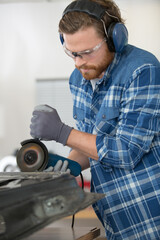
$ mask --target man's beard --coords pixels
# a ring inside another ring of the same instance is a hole
[[[84,78],[88,80],[99,78],[104,71],[105,71],[108,66],[107,61],[105,60],[101,62],[102,63],[96,66],[97,65],[90,65],[84,64],[78,67],[76,64],[75,66],[81,73]],[[85,69],[90,71],[85,72],[81,71],[82,68],[82,70]]]

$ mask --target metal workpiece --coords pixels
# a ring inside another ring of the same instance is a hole
[[[15,173],[0,173],[0,202],[1,200],[0,209],[0,240],[13,240],[17,240],[22,239],[30,235],[36,231],[44,227],[54,221],[62,218],[68,216],[72,215],[104,197],[104,195],[102,194],[89,193],[82,190],[77,183],[75,178],[68,174],[44,172],[24,173],[19,172]]]

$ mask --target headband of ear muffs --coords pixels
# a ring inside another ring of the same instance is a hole
[[[83,12],[91,16],[92,17],[96,18],[98,20],[102,19],[102,17],[103,17],[105,13],[105,9],[99,4],[98,3],[87,0],[76,0],[78,1],[74,1],[66,7],[62,15],[62,17],[66,14],[70,12]]]
[[[128,44],[128,33],[127,29],[124,24],[123,24],[119,22],[118,23],[112,22],[114,23],[111,23],[107,30],[107,36],[106,36],[108,47],[111,52],[116,52],[121,53],[126,45]],[[66,14],[70,12],[83,12],[94,18],[95,18],[100,21],[107,12],[104,7],[96,2],[95,2],[88,0],[76,0],[78,1],[74,1],[66,7],[62,15],[62,17]],[[64,42],[63,36],[61,33],[60,35],[60,40],[63,45]]]

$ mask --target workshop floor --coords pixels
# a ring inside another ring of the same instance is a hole
[[[101,232],[99,239],[98,237],[97,240],[106,240],[105,233],[104,229],[101,223],[98,219],[93,210],[91,207],[89,207],[79,212],[75,215],[75,218],[74,227],[91,227],[96,228],[94,227],[100,228],[100,232]],[[72,217],[69,217],[62,219],[55,222],[48,226],[49,227],[71,227],[72,221]]]

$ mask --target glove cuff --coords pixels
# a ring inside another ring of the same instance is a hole
[[[68,138],[70,134],[71,130],[72,132],[73,127],[71,127],[67,125],[66,126],[63,122],[61,128],[58,139],[58,142],[63,144],[65,147]]]

